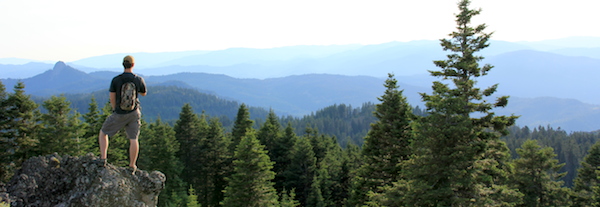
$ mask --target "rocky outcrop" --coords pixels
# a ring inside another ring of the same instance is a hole
[[[53,155],[34,157],[24,162],[22,167],[5,186],[0,186],[0,199],[14,207],[27,206],[43,207],[48,206],[68,207],[93,206],[129,206],[133,207],[156,206],[160,192],[164,187],[165,175],[159,171],[149,172],[137,170],[133,176],[130,168],[116,167],[110,164],[103,165],[98,158],[90,154],[82,157],[63,156]]]

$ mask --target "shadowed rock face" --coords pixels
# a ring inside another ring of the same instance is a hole
[[[34,157],[24,162],[22,167],[6,185],[4,190],[0,187],[0,199],[11,204],[11,206],[57,206],[61,207],[74,206],[130,206],[134,207],[157,206],[158,196],[163,188],[166,178],[164,174],[158,171],[150,172],[139,170],[133,176],[130,168],[116,167],[110,164],[101,165],[97,157],[90,154],[82,157],[63,156],[53,155]]]

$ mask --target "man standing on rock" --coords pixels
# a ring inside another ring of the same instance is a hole
[[[137,168],[136,163],[139,151],[139,146],[138,137],[140,132],[141,120],[140,103],[138,99],[138,94],[145,97],[147,93],[145,82],[143,78],[134,74],[132,71],[135,64],[133,57],[128,55],[123,60],[124,72],[113,78],[109,88],[110,102],[113,112],[105,121],[99,133],[99,137],[100,157],[102,164],[106,164],[107,155],[107,151],[109,143],[108,137],[113,136],[124,127],[130,142],[129,153],[130,164],[129,165],[132,169],[132,175],[136,172]]]

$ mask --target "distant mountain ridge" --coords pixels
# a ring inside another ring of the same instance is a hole
[[[269,49],[236,48],[218,51],[198,51],[159,53],[133,53],[137,60],[135,72],[145,77],[148,85],[173,85],[197,90],[254,106],[275,109],[291,115],[301,116],[333,104],[349,104],[357,106],[365,102],[377,102],[384,89],[382,85],[387,73],[394,73],[404,94],[413,105],[420,104],[419,92],[429,92],[432,81],[438,80],[428,74],[427,70],[437,70],[432,61],[446,59],[447,52],[442,50],[438,41],[413,41],[409,42],[394,42],[372,45],[295,46]],[[562,40],[552,40],[537,42],[516,42],[490,41],[491,46],[479,54],[486,58],[481,63],[489,63],[494,66],[488,76],[478,78],[477,87],[483,88],[499,83],[497,95],[510,95],[516,103],[518,98],[540,100],[544,97],[555,97],[545,100],[557,103],[572,103],[573,107],[563,104],[539,108],[554,108],[544,112],[548,114],[569,113],[567,122],[556,121],[557,117],[534,115],[554,120],[537,120],[523,121],[529,123],[558,123],[563,124],[576,122],[578,116],[583,116],[580,122],[593,120],[588,114],[595,114],[594,107],[600,103],[600,83],[596,80],[600,75],[600,38],[569,38]],[[58,62],[54,65],[42,63],[30,63],[22,65],[0,65],[0,77],[9,90],[20,79],[26,83],[28,93],[43,96],[64,93],[86,93],[99,90],[107,90],[109,80],[122,71],[120,60],[126,54],[114,54],[83,59],[69,63]],[[568,126],[575,130],[595,130],[593,124],[581,123],[582,127]],[[534,101],[521,101],[518,105],[544,105]],[[588,115],[578,113],[568,108],[583,107]],[[98,63],[105,64],[103,69],[88,67]],[[516,108],[528,108],[523,106],[512,106],[508,112]]]
[[[325,74],[312,74],[266,79],[238,79],[223,75],[200,73],[181,73],[165,76],[144,76],[149,86],[177,86],[183,89],[190,88],[214,95],[219,98],[244,103],[252,107],[260,107],[264,109],[262,113],[268,109],[274,109],[278,115],[286,115],[303,116],[335,104],[345,104],[357,107],[367,102],[378,103],[377,97],[381,96],[384,92],[384,79],[365,76],[349,76]],[[504,109],[496,109],[497,114],[508,115],[513,114],[522,116],[516,124],[534,127],[538,125],[560,127],[568,131],[592,131],[600,129],[600,106],[584,103],[574,99],[548,98],[521,98],[514,96],[509,99],[508,107]],[[42,96],[55,95],[62,93],[79,94],[88,94],[92,93],[107,94],[108,83],[119,72],[102,72],[86,73],[69,66],[62,62],[58,62],[53,69],[28,79],[24,79],[26,93]],[[406,84],[406,77],[397,77],[403,94],[413,106],[420,105],[420,97],[419,92],[429,92],[430,88]],[[165,108],[169,108],[170,114],[161,114],[162,118],[176,116],[175,112],[180,108],[181,103],[199,101],[190,96],[184,100],[178,100],[179,105],[167,105],[173,102],[165,102]],[[14,78],[1,80],[8,90],[17,82]],[[153,92],[149,91],[149,98],[153,98]],[[178,93],[191,94],[188,92],[182,91]]]

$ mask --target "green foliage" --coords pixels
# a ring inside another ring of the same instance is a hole
[[[318,129],[321,133],[337,137],[337,141],[342,147],[346,147],[350,143],[358,145],[362,145],[364,141],[364,137],[370,128],[371,123],[375,122],[376,118],[372,115],[375,109],[375,105],[372,103],[366,103],[359,107],[354,109],[351,105],[341,104],[336,104],[332,106],[329,106],[317,111],[313,114],[305,116],[301,118],[287,117],[281,118],[281,123],[289,123],[297,127],[294,132],[299,135],[304,135],[305,131],[304,127],[308,127]]]
[[[363,159],[364,163],[360,168],[353,187],[351,202],[352,205],[363,205],[367,200],[367,192],[383,193],[381,188],[394,182],[398,181],[401,170],[399,163],[408,159],[411,154],[409,147],[413,140],[413,136],[410,124],[413,119],[412,109],[407,102],[401,91],[393,74],[388,74],[388,78],[385,83],[386,91],[379,99],[381,103],[376,105],[374,114],[377,119],[375,123],[371,124],[371,129],[366,136],[362,151]]]
[[[19,168],[22,162],[32,156],[37,155],[35,151],[39,143],[39,137],[35,134],[39,127],[38,121],[41,113],[36,108],[39,106],[31,100],[30,96],[26,95],[24,90],[25,85],[21,82],[14,86],[14,93],[7,93],[0,81],[0,181],[7,181],[13,173],[15,169]]]
[[[592,146],[600,139],[600,134],[597,132],[574,132],[568,133],[559,128],[545,127],[541,126],[531,129],[525,126],[520,128],[515,126],[510,128],[510,134],[502,139],[511,150],[512,157],[517,158],[516,148],[518,148],[526,141],[532,139],[537,140],[540,145],[550,147],[554,149],[560,163],[565,163],[565,166],[559,171],[560,173],[567,172],[567,174],[561,179],[567,187],[574,187],[574,180],[578,173],[577,170],[582,167],[581,163],[584,161],[583,159]]]
[[[272,151],[275,147],[276,143],[275,142],[280,139],[281,139],[282,134],[281,133],[281,126],[278,119],[273,110],[272,109],[269,113],[265,122],[260,128],[258,132],[257,137],[261,144],[265,146],[267,151],[268,151],[270,157],[272,157],[273,156]]]
[[[233,164],[234,166],[233,174],[227,178],[228,184],[224,191],[225,195],[224,199],[221,204],[224,206],[251,206],[255,207],[270,206],[279,206],[278,197],[272,180],[276,174],[272,171],[273,165],[264,148],[256,138],[254,133],[252,132],[243,136],[236,148]]]
[[[291,125],[292,124],[288,124],[284,131],[282,136],[275,140],[273,148],[269,151],[271,160],[275,163],[273,170],[276,173],[274,181],[275,183],[275,188],[281,193],[284,189],[285,177],[284,172],[290,167],[292,160],[292,154],[291,152],[295,145],[298,139]],[[295,191],[294,194],[295,197]]]
[[[101,113],[95,98],[93,96],[89,105],[88,112],[82,116],[86,127],[84,134],[82,139],[86,146],[90,146],[90,151],[92,151],[96,154],[99,154],[99,151],[96,151],[99,149],[98,140],[98,134],[102,127],[103,123],[105,119]]]
[[[159,196],[159,205],[162,206],[173,205],[180,206],[187,196],[185,185],[180,176],[183,166],[180,161],[176,156],[176,154],[179,149],[179,142],[176,141],[175,132],[171,126],[158,119],[153,123],[146,127],[139,137],[140,147],[140,152],[138,165],[141,169],[150,170],[157,170],[162,172],[166,175],[167,179],[165,187]]]
[[[316,165],[317,161],[309,139],[305,138],[300,138],[294,146],[291,152],[291,161],[289,166],[283,173],[285,180],[283,184],[285,189],[296,189],[297,200],[301,203],[301,206],[306,206],[307,200],[311,191],[312,183],[317,169]]]
[[[191,184],[188,190],[188,195],[189,195],[187,200],[188,200],[186,207],[198,207],[202,206],[198,203],[198,197],[193,187],[192,188]]]
[[[70,104],[64,96],[57,97],[53,95],[51,98],[45,101],[42,105],[47,112],[41,118],[40,141],[39,153],[43,155],[56,152],[60,154],[67,154],[77,156],[83,155],[91,151],[92,146],[90,141],[84,137],[86,125],[80,118],[81,115],[77,112],[71,114]]]
[[[203,206],[218,206],[224,197],[224,190],[227,185],[225,178],[230,175],[233,169],[231,167],[231,154],[228,150],[230,143],[229,137],[224,136],[224,130],[218,118],[211,118],[209,121],[209,128],[203,133],[203,136],[198,144],[198,154],[192,155],[197,157],[199,168],[198,174],[192,175],[195,176],[198,182],[194,183],[198,192],[200,204]]]
[[[527,140],[517,152],[521,157],[513,161],[515,167],[515,171],[512,180],[516,185],[520,192],[524,193],[523,206],[569,206],[568,197],[569,189],[561,187],[562,183],[559,179],[567,173],[557,173],[565,164],[559,164],[554,153],[552,148],[548,147],[541,148],[535,140]]]
[[[181,110],[181,107],[187,103],[194,109],[202,109],[208,116],[217,117],[221,120],[226,128],[231,128],[232,121],[235,117],[240,104],[238,102],[220,98],[216,95],[199,92],[197,89],[184,88],[173,86],[148,86],[148,95],[143,97],[139,97],[141,104],[145,120],[153,121],[159,117],[166,121],[178,119],[178,114]],[[104,103],[108,102],[108,95],[106,90],[102,90],[87,94],[66,94],[67,99],[71,102],[74,110],[83,111],[88,108],[92,96],[97,98],[97,103]],[[248,109],[252,114],[252,119],[259,117],[267,117],[268,110],[256,107],[249,107]]]
[[[440,71],[430,71],[431,75],[451,82],[454,88],[437,80],[433,83],[431,95],[421,94],[428,111],[427,116],[418,118],[414,123],[415,142],[412,147],[415,155],[408,161],[403,163],[403,175],[407,180],[400,183],[398,191],[407,190],[402,194],[406,206],[470,206],[493,203],[503,203],[503,200],[514,200],[498,195],[486,193],[488,191],[497,192],[507,188],[504,184],[492,182],[504,170],[498,157],[490,156],[490,146],[497,142],[500,136],[507,134],[507,127],[513,124],[517,116],[495,116],[491,109],[505,106],[507,97],[501,97],[494,103],[488,103],[485,98],[491,96],[496,90],[497,84],[483,90],[475,87],[477,77],[486,75],[493,67],[487,64],[480,68],[479,62],[484,58],[474,54],[489,46],[487,42],[491,34],[484,33],[485,24],[474,27],[470,25],[472,17],[479,14],[481,10],[473,10],[468,8],[470,1],[461,0],[458,5],[460,12],[456,15],[457,31],[450,33],[450,39],[441,39],[441,45],[445,51],[451,51],[446,60],[433,61]],[[482,192],[482,187],[489,188]],[[514,193],[505,193],[511,195],[518,195]]]
[[[295,193],[293,189],[292,190],[288,192],[288,191],[284,189],[281,194],[281,199],[279,203],[280,205],[280,207],[295,207],[300,206],[300,203],[296,200],[295,199]]]
[[[250,114],[248,109],[246,105],[245,104],[241,104],[238,110],[238,111],[234,124],[231,135],[232,137],[232,144],[230,148],[231,152],[234,152],[236,147],[239,143],[242,137],[246,135],[249,132],[253,131],[253,130],[252,126],[254,122],[250,119]]]
[[[195,163],[199,163],[199,156],[198,147],[200,140],[208,129],[208,125],[204,115],[200,118],[195,114],[192,108],[189,104],[185,104],[181,109],[179,114],[179,118],[176,122],[174,128],[176,138],[179,143],[179,149],[177,153],[178,158],[182,162],[184,169],[181,176],[184,181],[190,184],[194,185],[198,182],[193,178],[199,173]]]
[[[576,199],[580,207],[586,204],[591,203],[594,196],[594,188],[598,188],[600,185],[600,171],[598,170],[600,167],[600,141],[597,141],[591,148],[587,156],[585,157],[583,162],[581,164],[583,167],[579,168],[577,177],[575,178],[573,190],[574,190]]]

